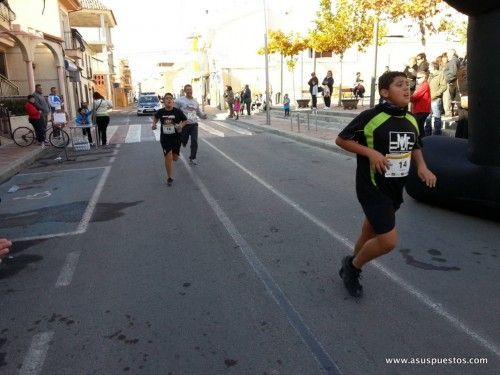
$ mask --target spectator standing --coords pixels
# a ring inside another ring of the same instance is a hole
[[[329,109],[331,105],[331,95],[333,91],[334,80],[332,75],[332,71],[328,69],[326,77],[324,78],[322,82],[323,88],[323,95],[324,99],[325,107]],[[326,89],[328,89],[328,93],[327,91]]]
[[[44,123],[44,132],[46,128],[48,123],[48,116],[50,112],[50,108],[49,104],[47,100],[43,94],[43,92],[41,84],[37,84],[35,87],[35,91],[32,95],[36,98],[34,103],[37,109],[41,111],[41,117]]]
[[[316,76],[315,72],[313,72],[312,71],[310,80],[308,81],[309,89],[311,95],[312,101],[312,108],[315,109],[317,108],[317,101],[318,87],[319,81],[317,77]]]
[[[247,115],[250,116],[251,114],[251,108],[252,96],[251,91],[248,84],[246,84],[241,97],[243,105],[242,107],[246,106],[247,110]]]
[[[416,86],[416,77],[418,66],[416,62],[416,58],[412,57],[409,60],[408,65],[405,67],[404,72],[409,80],[410,87],[410,91],[412,94],[415,90]]]
[[[241,103],[239,97],[236,97],[233,102],[233,112],[235,113],[236,117],[235,119],[238,120],[239,118],[239,112],[241,108]]]
[[[110,121],[109,110],[113,108],[112,103],[104,98],[99,92],[94,92],[93,97],[94,101],[93,104],[93,112],[95,117],[98,130],[99,137],[103,146],[107,146],[107,128]]]
[[[287,93],[284,96],[283,101],[284,115],[285,117],[289,117],[290,115],[290,99]]]
[[[443,103],[445,115],[447,117],[452,117],[452,109],[453,101],[457,99],[457,72],[459,65],[459,60],[454,49],[451,49],[446,52],[446,54],[448,61],[444,68],[444,75],[447,82],[447,89],[443,95]]]
[[[51,113],[54,113],[55,112],[57,107],[61,107],[62,106],[62,102],[61,98],[57,94],[55,86],[50,88],[50,93],[48,96],[48,102],[50,107]]]
[[[234,117],[234,113],[233,104],[235,99],[234,94],[232,87],[228,85],[227,87],[226,85],[226,90],[224,94],[225,101],[227,102],[229,109],[229,113],[228,118],[232,118]]]
[[[458,111],[458,117],[457,126],[455,134],[455,137],[468,139],[468,94],[467,71],[467,58],[465,57],[461,65],[458,69],[457,74],[457,87],[460,95],[460,99]]]
[[[88,139],[89,144],[93,145],[92,134],[91,135],[91,130],[90,126],[92,125],[91,115],[92,117],[92,111],[89,111],[87,102],[83,102],[81,107],[78,109],[78,113],[75,119],[75,123],[79,126],[82,126],[82,133],[85,137],[86,134]]]
[[[431,96],[431,113],[425,121],[424,131],[425,129],[425,136],[428,136],[432,134],[437,135],[442,135],[442,122],[441,118],[442,96],[448,87],[444,76],[443,71],[439,70],[439,65],[435,62],[431,62],[429,66],[430,70],[429,81]]]
[[[424,124],[431,110],[431,97],[430,88],[429,84],[427,80],[427,74],[422,71],[417,73],[416,79],[417,83],[416,90],[411,96],[410,100],[412,104],[412,112],[415,117],[417,121],[419,132],[419,136],[422,137],[424,133]]]
[[[28,100],[25,105],[25,109],[28,115],[28,120],[35,130],[36,138],[39,143],[44,148],[46,144],[45,139],[45,134],[46,128],[45,123],[42,117],[42,112],[35,104],[36,99],[34,95],[28,95],[27,100]]]
[[[422,71],[428,74],[429,72],[429,64],[426,58],[426,54],[424,53],[419,53],[416,57],[417,68],[417,72]]]

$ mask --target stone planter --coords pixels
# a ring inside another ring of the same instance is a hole
[[[298,108],[308,108],[310,100],[308,99],[297,99]]]
[[[342,99],[342,104],[344,109],[357,109],[357,105],[359,101],[358,99]]]

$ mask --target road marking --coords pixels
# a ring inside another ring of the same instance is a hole
[[[26,199],[28,200],[41,199],[49,197],[52,195],[49,191],[43,191],[45,192],[41,192],[20,197],[14,197],[13,200]]]
[[[19,375],[35,375],[40,373],[44,364],[49,347],[50,342],[54,336],[54,332],[47,332],[39,333],[33,337],[31,345],[29,350],[27,354],[24,359],[22,366],[19,372]]]
[[[224,133],[215,129],[212,128],[203,123],[199,122],[198,121],[198,126],[204,130],[212,134],[220,137],[224,137]]]
[[[82,219],[78,227],[76,232],[80,234],[85,232],[87,229],[96,205],[98,201],[100,195],[104,187],[106,181],[112,167],[108,166],[105,167],[100,179],[86,209]]]
[[[500,357],[500,348],[490,339],[480,334],[475,331],[462,321],[444,308],[440,303],[436,302],[430,297],[407,282],[383,265],[378,261],[369,262],[388,278],[412,295],[432,311],[446,320],[453,326],[464,333],[483,347],[490,351],[498,357]],[[350,240],[331,228],[326,224],[305,209],[259,177],[206,140],[202,139],[205,143],[239,168],[274,194],[301,214],[326,232],[336,240],[352,251],[355,245]]]
[[[235,126],[229,126],[229,125],[219,121],[212,121],[215,123],[220,126],[228,129],[237,133],[244,135],[253,135],[253,133],[247,130],[242,129],[238,128]]]
[[[80,256],[80,252],[72,252],[67,255],[65,263],[61,271],[55,286],[58,287],[63,287],[67,286],[71,283],[73,275],[77,265]]]
[[[154,134],[155,138],[156,141],[160,141],[160,130],[158,126],[155,130],[152,130]]]
[[[98,169],[104,169],[102,174],[87,207],[77,228],[77,230],[68,232],[64,232],[42,235],[25,237],[10,239],[13,242],[55,238],[56,237],[60,237],[80,234],[85,233],[87,229],[94,210],[111,169],[111,165],[106,167],[84,168],[80,169],[64,170],[57,171],[37,172],[24,175],[51,173],[71,171],[91,170]]]
[[[341,374],[340,370],[336,364],[323,347],[321,343],[314,335],[301,316],[295,309],[284,293],[264,265],[259,259],[251,247],[239,232],[233,223],[210,193],[203,183],[192,171],[185,158],[180,157],[191,177],[214,212],[244,256],[249,264],[263,284],[268,292],[286,316],[291,325],[309,349],[318,363],[327,374]]]
[[[116,132],[119,126],[115,125],[111,126],[108,126],[106,134],[107,136],[107,140],[110,140]]]
[[[125,143],[137,143],[141,141],[141,125],[128,125],[129,127],[125,141]]]

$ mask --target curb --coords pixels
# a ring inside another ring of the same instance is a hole
[[[234,121],[230,121],[231,124],[237,126],[242,127],[238,124],[243,124],[254,127],[260,130],[286,138],[294,140],[298,142],[310,145],[316,147],[342,154],[352,156],[353,154],[346,151],[337,146],[335,143],[330,142],[321,140],[303,135],[289,133],[278,129],[270,128],[269,127],[249,122],[245,122],[244,120],[238,120],[238,122]]]
[[[3,183],[8,180],[15,175],[38,159],[40,155],[45,151],[41,149],[36,149],[32,150],[28,153],[27,153],[22,157],[15,160],[11,162],[5,167],[0,170],[0,183]]]

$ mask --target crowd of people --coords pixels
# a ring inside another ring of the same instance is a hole
[[[468,105],[466,99],[467,95],[466,74],[466,58],[460,59],[457,55],[455,50],[451,49],[429,62],[425,53],[420,53],[410,59],[404,71],[410,83],[411,97],[411,110],[417,120],[420,132],[423,136],[438,135],[442,134],[442,117],[451,118],[458,114],[457,136],[467,138],[466,126]]]
[[[262,94],[258,94],[254,96],[252,101],[252,92],[247,83],[242,90],[236,93],[231,86],[227,84],[224,94],[224,99],[227,104],[229,111],[227,118],[232,119],[238,120],[240,115],[243,115],[246,109],[247,116],[249,116],[255,111],[259,111],[261,108],[265,110],[265,105]]]

